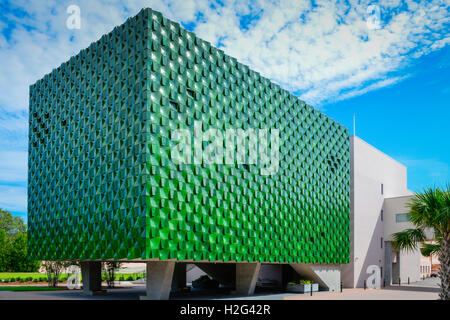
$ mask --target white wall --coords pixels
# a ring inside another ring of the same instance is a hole
[[[421,278],[425,278],[430,277],[431,273],[432,265],[432,259],[429,257],[427,257],[421,256],[420,265],[421,269],[420,272],[420,276]]]
[[[319,284],[319,290],[326,290],[338,292],[341,288],[340,284],[341,278],[341,266],[329,264],[325,265],[310,264],[302,263],[291,263],[290,265],[298,274]]]
[[[257,284],[259,286],[263,286],[265,282],[266,283],[270,283],[274,286],[278,286],[281,287],[282,285],[282,265],[280,264],[263,264],[261,265]]]
[[[187,264],[186,282],[189,283],[193,283],[191,282],[199,278],[200,276],[207,275],[206,273],[199,268],[193,264]]]
[[[402,250],[400,253],[400,277],[402,283],[407,283],[409,278],[411,282],[415,282],[420,280],[420,271],[421,255],[419,249],[412,252],[407,252]]]
[[[403,214],[409,212],[407,204],[413,197],[410,195],[385,199],[383,208],[385,217],[384,222],[384,236],[387,242],[393,240],[392,234],[411,228],[415,228],[413,224],[409,222],[396,222],[396,214]],[[401,251],[399,256],[399,273],[402,283],[407,283],[409,277],[411,282],[419,281],[420,275],[421,255],[419,249],[412,252]],[[395,277],[391,280],[395,283],[398,283],[398,278]],[[386,266],[387,269],[390,266]]]
[[[368,276],[366,269],[370,265],[384,266],[384,243],[382,249],[381,244],[384,234],[384,226],[380,216],[385,198],[409,194],[407,187],[407,171],[406,167],[357,137],[351,137],[351,157],[352,183],[351,190],[352,194],[351,233],[351,262],[343,267],[343,277],[344,287],[362,287]],[[381,184],[383,184],[383,194],[381,194]]]
[[[411,200],[412,196],[408,195],[404,196],[386,199],[383,206],[384,214],[384,238],[388,241],[392,241],[392,234],[398,232],[402,231],[409,228],[414,228],[413,224],[409,222],[396,222],[396,214],[403,214],[409,212],[407,205],[407,203]]]

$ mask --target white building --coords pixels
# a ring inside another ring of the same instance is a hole
[[[380,268],[380,283],[387,285],[400,282],[404,283],[418,281],[421,276],[421,255],[419,249],[408,253],[404,251],[398,252],[392,248],[391,243],[393,233],[414,227],[405,217],[408,210],[407,204],[414,194],[407,189],[407,168],[401,164],[359,138],[352,135],[351,140],[351,245],[350,264],[343,265],[342,272],[343,286],[348,288],[363,287],[371,273],[367,270],[369,266],[375,265]]]

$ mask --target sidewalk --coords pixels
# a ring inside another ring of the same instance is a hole
[[[312,296],[308,295],[298,295],[285,297],[284,300],[435,300],[439,299],[439,288],[422,286],[408,285],[404,285],[400,286],[394,286],[381,289],[369,289],[365,290],[360,288],[354,289],[344,289],[343,292],[322,292]]]

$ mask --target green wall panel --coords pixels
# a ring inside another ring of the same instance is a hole
[[[349,256],[350,167],[348,130],[270,81],[155,11],[145,9],[31,86],[30,95],[28,222],[30,252],[33,258],[70,260],[85,259],[170,259],[187,260],[330,263],[347,263]],[[170,138],[174,129],[188,129],[193,131],[195,121],[201,121],[204,129],[278,129],[280,133],[280,165],[277,174],[266,176],[260,174],[260,164],[176,164],[171,157],[171,149],[178,143]]]

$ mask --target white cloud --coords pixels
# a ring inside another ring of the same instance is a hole
[[[27,180],[27,151],[16,151],[1,151],[0,164],[0,183],[20,183],[25,184]]]
[[[0,106],[0,157],[4,157],[4,152],[10,150],[18,150],[22,151],[27,150],[28,121],[28,117],[21,112],[15,113],[6,113]],[[2,178],[0,174],[0,182]]]
[[[417,57],[448,44],[444,39],[448,34],[446,27],[448,20],[448,4],[442,1],[423,1],[419,4],[409,3],[411,11],[395,12],[400,2],[394,1],[380,2],[382,17],[392,14],[392,18],[384,23],[381,30],[368,30],[366,23],[366,9],[369,2],[364,0],[360,5],[351,7],[346,4],[334,4],[327,1],[316,1],[317,7],[311,7],[308,2],[277,1],[271,4],[259,1],[257,5],[264,9],[264,13],[255,25],[248,30],[240,30],[233,5],[228,3],[217,12],[210,10],[206,15],[207,21],[196,28],[197,33],[216,44],[220,38],[226,52],[251,66],[284,87],[297,92],[308,102],[316,105],[328,101],[339,100],[342,90],[354,90],[359,93],[365,88],[369,88],[372,82],[384,79],[407,64],[413,54]]]
[[[448,4],[440,0],[415,2],[406,1],[409,11],[399,11],[400,1],[380,1],[382,16],[387,19],[380,30],[368,30],[366,23],[366,11],[369,1],[356,5],[319,0],[313,8],[310,1],[224,1],[223,6],[216,4],[213,9],[206,1],[129,1],[124,4],[120,1],[102,1],[81,0],[76,3],[81,7],[82,21],[82,30],[69,30],[64,26],[67,18],[66,8],[73,1],[34,1],[18,0],[13,3],[30,15],[19,18],[9,14],[8,18],[16,23],[9,40],[0,36],[0,60],[2,71],[0,75],[0,107],[12,112],[26,110],[28,105],[28,86],[117,25],[123,23],[127,17],[135,14],[143,7],[150,6],[172,19],[185,22],[194,21],[197,13],[202,12],[204,18],[194,30],[198,35],[216,45],[220,43],[225,51],[291,91],[298,92],[302,98],[315,105],[338,98],[342,90],[354,90],[359,92],[374,81],[385,79],[392,72],[397,71],[411,59],[448,45],[450,37],[445,27],[449,21]],[[251,13],[260,13],[259,19],[253,22],[247,30],[241,30],[239,16]]]
[[[397,77],[385,79],[376,82],[361,89],[353,90],[349,91],[348,93],[344,93],[340,95],[339,96],[336,100],[339,101],[365,94],[365,93],[396,84],[397,83],[403,80],[409,76],[404,76],[402,77]]]
[[[26,212],[27,208],[27,191],[25,187],[4,186],[0,185],[0,208],[10,211],[19,212]]]
[[[25,13],[18,17],[11,13],[2,12],[1,31],[14,24],[8,37],[0,33],[0,154],[19,158],[17,166],[7,161],[0,164],[0,181],[22,180],[25,175],[18,172],[24,167],[23,154],[26,150],[27,128],[28,89],[30,85],[112,29],[134,15],[143,7],[150,7],[161,12],[168,18],[185,23],[194,22],[199,11],[203,18],[197,24],[194,31],[201,37],[221,47],[225,52],[291,91],[296,93],[308,103],[318,106],[325,103],[349,98],[396,83],[404,78],[402,68],[414,59],[449,45],[448,24],[450,20],[448,1],[437,0],[421,1],[407,1],[387,0],[377,2],[381,9],[382,29],[369,31],[366,24],[366,10],[371,1],[365,0],[354,4],[317,0],[313,6],[310,1],[275,0],[271,1],[257,0],[212,2],[188,0],[142,0],[130,1],[108,0],[51,0],[43,1],[15,0],[12,5]],[[76,3],[81,9],[82,24],[80,30],[66,29],[67,7]],[[243,31],[240,26],[240,16],[258,13],[258,17]]]

